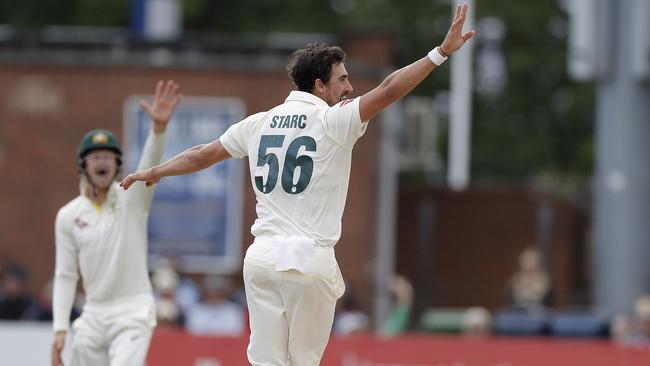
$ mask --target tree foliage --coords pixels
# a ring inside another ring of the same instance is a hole
[[[495,16],[501,18],[507,26],[503,47],[507,68],[507,81],[504,92],[493,100],[478,98],[474,106],[474,140],[473,167],[478,177],[489,178],[505,177],[529,181],[540,176],[555,176],[562,181],[569,179],[584,180],[590,175],[592,169],[594,88],[592,84],[578,84],[569,80],[566,68],[566,27],[567,17],[554,1],[530,2],[493,1],[479,1],[479,16]]]

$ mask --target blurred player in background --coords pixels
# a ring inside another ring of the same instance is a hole
[[[115,180],[120,172],[122,161],[122,151],[114,135],[107,130],[92,130],[82,138],[77,154],[80,176],[80,195],[58,211],[55,226],[56,258],[53,303],[53,324],[55,339],[52,348],[52,365],[62,365],[61,354],[69,327],[70,312],[75,295],[79,271],[86,295],[86,302],[81,315],[73,324],[72,358],[71,365],[144,365],[153,328],[156,324],[155,305],[147,267],[147,221],[154,190],[139,183],[129,193],[116,188]],[[145,144],[138,169],[145,169],[159,164],[163,153],[166,127],[182,97],[175,81],[161,82],[157,84],[152,105],[142,99],[140,105],[153,121],[151,130]]]
[[[473,31],[463,34],[462,30],[468,6],[457,7],[453,23],[441,46],[436,47],[421,59],[393,73],[377,87],[359,98],[347,99],[352,90],[344,64],[345,54],[341,48],[322,44],[310,45],[293,53],[288,66],[289,74],[298,90],[291,92],[284,103],[266,112],[255,114],[232,126],[218,139],[208,144],[193,147],[157,167],[139,171],[126,177],[121,184],[126,190],[136,181],[145,181],[149,186],[164,177],[199,171],[230,157],[248,157],[253,188],[257,199],[257,218],[251,230],[256,239],[246,252],[243,271],[246,295],[249,309],[251,333],[247,359],[254,365],[318,365],[328,342],[337,298],[343,294],[344,286],[333,249],[341,234],[341,220],[346,199],[351,163],[351,151],[358,138],[364,134],[368,121],[391,104],[405,96],[450,55],[474,35]]]

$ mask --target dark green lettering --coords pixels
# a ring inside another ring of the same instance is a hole
[[[316,152],[316,142],[311,136],[300,136],[293,140],[288,147],[282,174],[281,182],[284,191],[290,194],[298,194],[304,191],[310,182],[313,172],[313,160],[310,156],[304,155],[298,156],[300,148],[304,147],[306,151]],[[300,174],[295,185],[294,183],[294,175],[296,167],[300,167]]]
[[[306,123],[307,117],[306,115],[300,115],[298,122],[298,126],[300,129],[304,129],[306,127]]]
[[[298,155],[301,149],[312,152],[316,151],[316,142],[311,136],[299,136],[290,143],[287,150],[281,176],[281,184],[284,191],[290,194],[298,194],[304,191],[309,184],[313,174],[313,159],[307,155]],[[255,184],[258,190],[264,194],[268,194],[275,188],[279,175],[279,159],[275,153],[267,152],[268,148],[282,148],[285,136],[283,135],[263,135],[261,137],[258,155],[257,166],[262,167],[268,164],[269,166],[268,175],[265,182],[263,176],[254,176]],[[301,169],[296,183],[294,185],[294,176],[297,166]],[[302,120],[303,116],[302,114],[298,121]],[[286,118],[286,124],[290,119]]]
[[[272,153],[267,153],[267,148],[277,148],[282,147],[285,136],[283,135],[263,135],[261,137],[258,155],[257,166],[262,167],[267,164],[269,165],[269,169],[268,176],[265,183],[262,176],[255,176],[255,184],[259,191],[266,194],[271,192],[274,188],[278,179],[279,167],[279,162],[276,154]]]

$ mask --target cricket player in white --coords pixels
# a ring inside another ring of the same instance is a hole
[[[194,146],[159,166],[137,172],[126,177],[121,184],[125,190],[136,181],[145,181],[148,186],[167,176],[185,174],[206,168],[229,157],[249,157],[251,181],[257,200],[257,219],[250,230],[256,238],[245,255],[243,273],[250,318],[251,335],[247,353],[251,365],[286,365],[303,366],[318,365],[327,344],[331,329],[336,301],[343,293],[344,286],[334,253],[334,247],[341,234],[341,221],[346,199],[351,163],[351,152],[356,141],[365,131],[369,120],[392,103],[406,95],[436,67],[474,35],[473,31],[461,34],[468,5],[457,8],[453,23],[443,43],[421,59],[393,73],[376,88],[359,98],[347,99],[352,90],[344,64],[345,54],[340,48],[317,44],[298,50],[291,56],[288,71],[298,90],[290,93],[284,103],[268,111],[253,115],[232,126],[218,139],[209,144]]]
[[[112,133],[105,130],[94,130],[84,135],[77,156],[81,177],[81,194],[58,211],[55,226],[56,258],[53,303],[53,325],[55,336],[52,352],[52,366],[62,365],[61,354],[69,327],[69,320],[79,274],[87,297],[81,316],[72,325],[71,365],[99,365],[144,365],[153,328],[156,324],[155,305],[147,267],[147,221],[154,190],[140,183],[128,192],[116,188],[115,182],[121,163],[121,149]],[[144,100],[140,101],[141,106],[153,121],[151,130],[145,144],[138,168],[143,169],[159,164],[163,153],[166,127],[181,97],[174,81],[157,84],[153,105]]]

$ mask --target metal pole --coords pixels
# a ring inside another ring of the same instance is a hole
[[[450,132],[448,182],[453,190],[464,190],[469,183],[469,164],[471,149],[471,127],[470,123],[472,106],[472,66],[471,62],[475,41],[470,41],[451,57],[451,85]],[[465,22],[464,31],[474,29],[474,0],[455,0],[454,4],[468,3],[469,7],[467,18]]]
[[[391,294],[389,288],[390,280],[395,270],[395,252],[396,222],[399,158],[398,138],[399,128],[402,124],[401,117],[402,102],[398,102],[392,105],[383,112],[380,146],[380,154],[378,172],[379,176],[378,187],[378,201],[376,238],[377,246],[375,269],[375,327],[378,331],[389,313],[391,304]]]
[[[650,86],[638,79],[630,57],[640,45],[633,42],[631,36],[639,26],[632,22],[639,2],[625,1],[612,1],[604,11],[611,21],[610,33],[612,41],[606,51],[612,62],[608,77],[598,81],[596,121],[597,147],[595,182],[593,274],[594,282],[593,295],[595,304],[605,309],[616,312],[630,311],[635,300],[640,295],[650,291],[650,142]],[[643,20],[648,21],[649,13]]]

